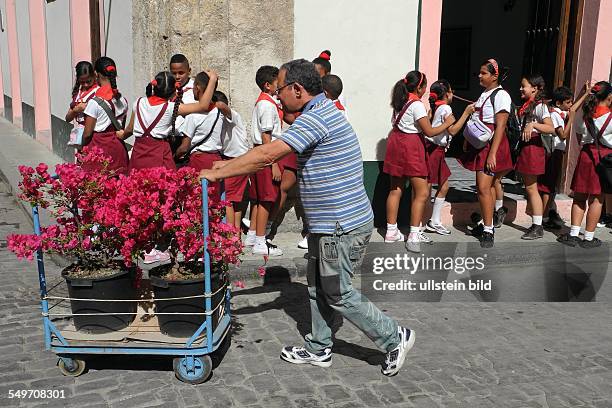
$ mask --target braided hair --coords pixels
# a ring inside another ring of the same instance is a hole
[[[427,82],[426,75],[418,71],[414,70],[409,72],[405,77],[396,82],[392,91],[391,106],[395,113],[399,113],[407,102],[408,98],[408,93],[415,93],[422,87],[426,86]]]
[[[100,75],[101,75],[109,80],[111,87],[113,91],[113,98],[117,100],[121,99],[121,94],[118,89],[116,84],[117,72],[116,65],[114,61],[109,57],[104,56],[97,59],[95,63],[95,71]]]
[[[585,124],[589,132],[595,138],[598,132],[593,119],[595,111],[595,109],[599,103],[605,100],[612,92],[612,85],[606,81],[598,81],[591,89],[590,94],[586,98],[583,105],[583,115],[585,122]]]
[[[75,69],[75,83],[72,90],[72,95],[73,99],[77,97],[80,87],[80,83],[79,78],[86,75],[89,76],[93,75],[94,71],[93,65],[88,61],[81,61],[76,64]]]
[[[437,108],[436,102],[443,99],[450,90],[450,88],[447,81],[443,80],[438,80],[433,83],[430,87],[429,101],[432,113],[433,115]]]
[[[178,81],[177,81],[172,73],[168,71],[163,71],[158,73],[152,81],[146,86],[146,93],[147,97],[156,96],[168,100],[176,93],[176,98],[172,118],[172,127],[171,136],[175,135],[175,121],[178,114],[178,107],[181,102],[183,92]]]

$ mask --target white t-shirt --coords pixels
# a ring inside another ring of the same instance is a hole
[[[282,134],[282,126],[278,111],[277,106],[268,100],[260,100],[254,107],[252,118],[252,138],[254,146],[263,144],[262,137],[262,133],[271,133],[272,137],[271,139],[274,140]]]
[[[595,142],[592,136],[587,130],[584,120],[580,120],[576,129],[576,133],[582,136],[580,140],[582,145],[591,143]],[[604,131],[602,136],[599,142],[607,147],[612,148],[612,120],[611,120]],[[598,132],[599,132],[607,119],[612,113],[609,112],[605,114],[594,119],[595,126]]]
[[[489,124],[495,124],[495,114],[502,112],[510,112],[512,103],[510,95],[500,86],[499,87],[483,92],[475,103],[476,110],[472,115],[474,119],[479,117],[479,110],[482,109],[482,121]],[[502,89],[495,94],[494,109],[491,99],[489,97],[495,89]]]
[[[542,124],[544,123],[544,119],[549,118],[550,118],[550,114],[549,109],[547,105],[543,103],[540,103],[534,108],[533,113],[533,121]],[[542,133],[540,132],[534,128],[534,132],[538,133]]]
[[[194,81],[191,77],[183,88],[184,91],[182,96],[181,103],[182,104],[196,103],[197,102],[194,95],[193,91],[194,85]],[[177,130],[183,122],[185,118],[181,116],[177,116],[175,123],[175,127]]]
[[[234,109],[231,110],[232,116],[231,120],[222,115],[223,121],[221,135],[223,154],[228,157],[238,157],[246,153],[251,148],[245,127],[242,118]]]
[[[96,123],[94,128],[94,132],[101,132],[107,129],[112,124],[110,119],[101,106],[92,98],[87,104],[84,114],[96,119]],[[119,100],[113,99],[110,101],[105,101],[102,103],[107,103],[112,110],[114,106],[115,115],[118,121],[123,124],[128,110],[128,103],[125,97],[122,96]]]
[[[169,136],[172,128],[172,123],[171,123],[174,106],[174,102],[169,102],[166,110],[158,123],[150,132],[150,136],[157,139],[164,139]],[[140,102],[140,115],[145,127],[149,127],[153,122],[160,112],[164,105],[165,104],[151,105],[148,98],[139,98]],[[144,131],[137,116],[137,110],[138,100],[133,104],[134,120],[134,124],[133,133],[135,137],[141,137]],[[175,123],[175,128],[179,128],[178,127]]]
[[[425,106],[421,100],[417,100],[411,104],[401,118],[398,124],[398,128],[405,133],[421,133],[422,130],[417,122],[420,118],[427,117],[427,112]],[[395,123],[395,118],[392,118],[392,123]]]
[[[98,84],[89,89],[85,91],[79,90],[76,96],[72,98],[71,103],[79,104],[80,103],[87,103],[89,99],[93,97],[95,93],[99,88]],[[85,116],[83,112],[76,115],[73,121],[76,125],[84,126]]]
[[[208,135],[214,123],[219,111],[217,107],[206,113],[193,113],[185,117],[184,121],[181,125],[179,131],[191,139],[191,146],[195,145]],[[224,116],[220,114],[213,131],[207,141],[194,149],[194,151],[207,152],[220,152],[223,147],[221,139],[221,134]]]
[[[451,107],[447,104],[442,104],[436,108],[433,118],[432,123],[432,127],[436,127],[442,125],[447,117],[453,113]],[[451,137],[447,130],[431,138],[430,137],[426,137],[427,140],[440,146],[447,146],[450,141]]]
[[[565,122],[564,118],[567,113],[556,107],[554,107],[552,112],[550,112],[551,121],[552,121],[555,132],[553,139],[553,149],[558,150],[565,151],[566,147],[566,141],[560,138],[556,133],[556,129],[560,127],[563,131],[565,128]]]

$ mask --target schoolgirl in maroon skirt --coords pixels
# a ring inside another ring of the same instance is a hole
[[[490,141],[481,148],[477,148],[464,140],[464,153],[458,160],[465,168],[476,172],[476,179],[477,191],[483,223],[472,233],[479,238],[481,247],[488,248],[494,246],[494,235],[493,216],[495,201],[495,190],[494,185],[513,167],[508,140],[506,134],[506,125],[511,107],[511,97],[500,85],[506,78],[508,74],[508,68],[501,68],[497,60],[490,59],[481,64],[479,75],[480,85],[486,89],[475,103],[475,110],[470,120],[478,120],[486,125],[493,134]]]
[[[75,67],[75,76],[76,78],[72,93],[72,99],[67,113],[65,118],[66,122],[74,122],[75,126],[84,128],[85,122],[85,118],[84,111],[88,103],[96,94],[96,92],[99,88],[93,65],[88,61],[79,61]]]
[[[542,142],[541,133],[551,134],[555,132],[548,107],[544,102],[544,91],[545,83],[543,78],[539,75],[532,75],[521,79],[521,95],[525,102],[517,112],[522,125],[522,139],[520,153],[515,168],[522,176],[526,192],[527,202],[532,214],[532,224],[520,238],[527,240],[543,238],[543,215],[544,211],[542,198],[538,189],[538,177],[546,173],[546,152]]]
[[[397,217],[401,195],[408,179],[412,188],[411,221],[410,233],[406,246],[409,251],[420,252],[420,244],[422,240],[420,228],[427,199],[430,193],[428,178],[430,174],[424,136],[433,137],[445,131],[454,121],[453,115],[449,115],[441,125],[434,128],[431,124],[424,105],[421,99],[427,88],[427,80],[425,74],[418,71],[411,71],[402,79],[397,82],[393,88],[391,105],[394,111],[393,128],[388,137],[386,154],[382,170],[390,176],[391,184],[386,206],[387,212],[387,230],[384,242],[404,241],[404,237],[398,229],[397,224]]]
[[[612,87],[609,82],[601,81],[593,86],[585,101],[583,108],[583,121],[579,123],[576,132],[582,146],[572,180],[571,188],[574,193],[571,214],[571,225],[570,232],[559,237],[558,241],[566,245],[573,246],[579,245],[584,248],[591,248],[601,246],[601,241],[594,237],[596,227],[600,218],[605,194],[612,193],[612,186],[608,185],[600,178],[596,168],[600,161],[600,157],[604,157],[612,153],[612,115],[610,108],[612,101]],[[580,240],[579,233],[588,201],[584,239]]]

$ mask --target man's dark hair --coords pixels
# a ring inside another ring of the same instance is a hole
[[[334,100],[337,100],[341,94],[343,89],[343,84],[339,76],[333,74],[329,74],[321,79],[322,83],[323,90],[327,92],[330,98]]]
[[[182,54],[176,54],[172,56],[170,60],[170,64],[179,63],[183,63],[189,66],[189,62],[186,56]]]
[[[272,84],[276,78],[277,80],[279,70],[277,67],[265,65],[260,67],[257,71],[255,80],[257,85],[261,91],[264,91],[264,87],[265,83]]]
[[[281,68],[286,71],[285,84],[288,84],[292,82],[296,82],[303,86],[308,93],[313,96],[323,92],[321,78],[315,67],[315,64],[304,59],[296,59],[298,60],[293,60],[282,65]]]

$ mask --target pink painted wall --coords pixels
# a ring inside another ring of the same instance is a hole
[[[51,119],[49,93],[46,27],[45,14],[45,0],[29,0],[30,35],[32,58],[32,67],[34,90],[34,98],[35,120],[36,139],[52,151],[51,128]]]
[[[91,43],[90,30],[89,7],[89,2],[82,0],[70,0],[70,12],[72,48],[72,65],[75,66],[77,62],[84,60],[91,61]]]
[[[9,58],[12,96],[13,123],[18,127],[22,127],[22,109],[19,61],[19,50],[17,34],[15,0],[6,0],[6,20],[8,35]]]
[[[600,0],[599,21],[597,27],[597,31],[595,45],[593,65],[592,79],[596,81],[609,80],[610,76],[610,71],[612,63],[612,25],[610,19],[612,16],[612,0]]]
[[[433,83],[438,78],[438,70],[440,46],[441,21],[442,15],[442,6],[443,0],[423,0],[421,12],[421,28],[419,54],[419,71],[423,72],[427,76],[429,84]]]

